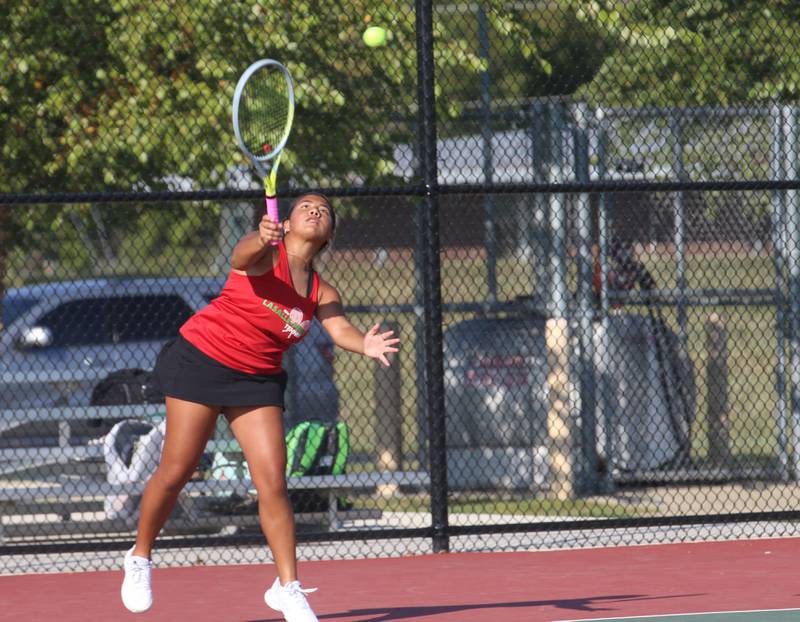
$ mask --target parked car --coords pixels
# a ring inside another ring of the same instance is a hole
[[[93,388],[112,371],[130,368],[151,369],[163,344],[177,335],[179,328],[191,315],[217,296],[224,282],[221,278],[186,277],[182,278],[118,278],[53,282],[8,289],[0,304],[3,329],[0,333],[0,410],[89,406]],[[291,403],[294,407],[293,419],[320,418],[328,420],[338,415],[338,392],[333,380],[333,353],[330,339],[316,322],[308,336],[292,350],[290,363],[302,376],[302,380],[293,384]],[[12,444],[38,444],[31,437],[53,437],[58,431],[56,423],[47,428],[40,424],[26,424],[0,435],[0,443],[8,445],[11,438],[17,439]],[[100,436],[106,432],[111,423],[87,420],[71,429],[72,437]]]
[[[536,489],[545,486],[551,476],[549,414],[551,407],[547,375],[553,371],[548,361],[545,316],[520,314],[506,317],[480,317],[463,320],[448,327],[443,337],[448,483],[452,489]],[[594,379],[596,383],[595,412],[597,456],[617,472],[638,473],[681,465],[691,448],[691,430],[696,410],[696,385],[693,361],[672,328],[654,317],[636,313],[617,313],[594,325]],[[577,417],[581,411],[577,394],[571,406]],[[605,452],[610,447],[613,454],[608,457]],[[580,373],[576,366],[569,373]]]

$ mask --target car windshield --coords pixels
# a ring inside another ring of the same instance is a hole
[[[27,297],[10,295],[3,298],[0,302],[0,311],[2,314],[2,325],[6,327],[11,325],[15,320],[31,308],[37,304],[38,300],[31,297]]]

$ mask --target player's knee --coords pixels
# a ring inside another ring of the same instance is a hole
[[[172,464],[161,464],[153,477],[166,489],[171,492],[179,492],[189,480],[194,471],[194,465]]]
[[[287,482],[283,472],[275,471],[273,472],[260,474],[255,481],[258,495],[262,498],[267,498],[279,496],[284,496],[288,494]]]

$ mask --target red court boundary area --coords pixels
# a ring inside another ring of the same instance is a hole
[[[303,584],[321,588],[309,597],[322,622],[372,622],[417,621],[434,622],[553,621],[713,611],[800,608],[800,539],[761,540],[658,545],[525,553],[464,553],[388,559],[306,562],[300,564]],[[249,565],[156,569],[154,573],[155,603],[152,611],[139,616],[125,612],[119,600],[121,571],[0,577],[0,619],[21,621],[137,620],[159,622],[278,622],[281,618],[263,605],[262,592],[274,578],[274,565]]]

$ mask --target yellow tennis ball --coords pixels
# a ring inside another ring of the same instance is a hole
[[[364,31],[362,38],[365,44],[370,47],[378,47],[384,45],[387,39],[387,32],[384,28],[376,26],[371,26]]]

